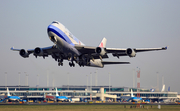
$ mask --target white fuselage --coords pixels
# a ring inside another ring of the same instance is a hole
[[[74,61],[73,60],[73,59],[78,57],[82,54],[73,46],[77,45],[81,45],[84,46],[84,44],[78,39],[73,35],[72,34],[65,26],[58,22],[54,21],[53,23],[48,26],[48,35],[51,41],[55,44],[56,44],[56,45],[60,52],[64,54],[66,56],[72,58],[68,60]],[[104,67],[104,66],[101,61],[100,59],[93,59],[95,60],[90,60],[90,64],[87,66],[96,67]]]

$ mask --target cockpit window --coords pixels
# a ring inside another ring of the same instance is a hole
[[[56,23],[59,24],[57,21],[53,21],[52,23]]]

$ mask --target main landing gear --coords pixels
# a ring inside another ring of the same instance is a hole
[[[60,62],[59,61],[58,66],[63,66],[63,64],[64,63]]]
[[[58,66],[63,66],[63,59],[58,59]]]
[[[84,63],[82,62],[79,63],[80,68],[81,66],[84,67]]]
[[[69,66],[72,67],[72,66],[75,67],[75,64],[73,62],[69,62]]]

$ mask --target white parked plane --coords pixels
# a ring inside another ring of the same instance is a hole
[[[10,49],[14,51],[19,51],[19,53],[22,57],[27,58],[28,58],[30,54],[33,54],[35,57],[40,56],[44,58],[49,56],[47,55],[51,55],[54,60],[58,61],[58,66],[63,66],[63,60],[67,60],[71,62],[69,62],[70,67],[75,66],[74,61],[81,67],[81,66],[85,66],[98,67],[102,68],[105,66],[103,65],[112,64],[129,64],[129,62],[119,62],[107,61],[103,61],[104,58],[108,58],[108,53],[110,53],[115,57],[119,58],[119,56],[124,56],[135,57],[137,52],[151,51],[160,50],[166,50],[167,48],[168,47],[156,48],[139,48],[141,49],[133,48],[129,48],[125,49],[119,48],[106,48],[106,38],[104,38],[98,47],[92,47],[86,46],[71,33],[65,26],[60,23],[56,21],[54,21],[48,26],[47,31],[48,35],[50,39],[54,44],[53,46],[41,48],[37,47],[34,49],[27,50],[23,49],[14,49],[14,46]]]

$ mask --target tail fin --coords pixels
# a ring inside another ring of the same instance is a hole
[[[44,91],[44,89],[43,88],[44,97],[45,99],[46,95]]]
[[[170,87],[169,85],[168,90],[170,93]]]
[[[131,90],[131,97],[134,97],[132,89]]]
[[[7,86],[7,96],[11,96],[9,90]]]
[[[165,83],[162,88],[161,92],[164,92],[165,90]]]
[[[59,95],[57,91],[57,87],[56,89],[56,96],[60,96]]]
[[[99,47],[101,47],[105,48],[106,46],[107,39],[105,38],[103,38],[103,39],[99,45]]]

